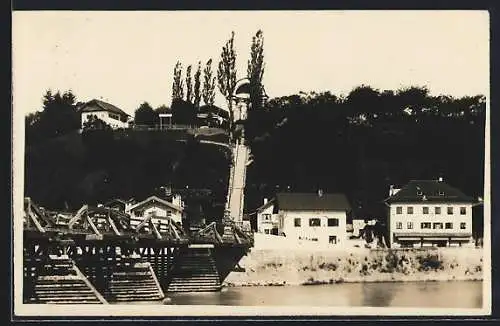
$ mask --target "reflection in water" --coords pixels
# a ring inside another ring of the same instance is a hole
[[[171,304],[178,305],[221,305],[244,306],[289,305],[316,306],[348,306],[353,307],[357,306],[374,307],[424,307],[447,308],[482,308],[482,282],[473,282],[441,282],[353,283],[307,286],[259,287],[241,287],[225,288],[222,292],[208,293],[171,293],[167,295],[172,299]]]

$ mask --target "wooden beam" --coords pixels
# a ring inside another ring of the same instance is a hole
[[[87,216],[86,220],[87,222],[90,226],[95,234],[100,236],[101,234],[97,228],[94,224],[89,216]]]
[[[33,223],[36,227],[39,232],[44,233],[45,233],[45,230],[41,225],[37,218],[31,210],[29,210],[29,216]]]
[[[121,235],[121,234],[117,228],[110,215],[108,215],[108,219],[107,220],[112,229],[116,235]]]
[[[155,235],[157,239],[162,239],[162,237],[160,233],[156,227],[156,226],[150,218],[149,224],[153,231],[153,232]]]
[[[233,227],[233,231],[234,237],[237,243],[240,244],[241,244],[242,241],[241,240],[237,233],[237,231],[236,227]]]
[[[72,229],[74,224],[80,219],[81,219],[82,215],[88,210],[88,205],[85,204],[78,210],[76,214],[72,217],[68,223],[68,228],[71,229]]]
[[[137,231],[135,232],[138,232],[151,220],[152,216],[152,214],[151,214],[147,216],[146,216],[142,222],[138,225],[137,226],[135,230]]]
[[[169,226],[173,233],[175,238],[178,239],[180,239],[180,237],[175,227],[172,222],[171,220],[169,223]]]
[[[222,238],[217,230],[215,222],[213,224],[213,230],[216,238],[219,243],[223,243],[223,239]]]

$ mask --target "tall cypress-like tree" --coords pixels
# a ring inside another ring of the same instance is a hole
[[[218,65],[217,77],[218,81],[218,86],[220,91],[226,99],[228,104],[229,118],[229,129],[232,130],[234,121],[234,114],[232,106],[232,98],[236,83],[236,77],[237,71],[235,63],[236,63],[236,53],[234,49],[234,35],[235,35],[234,31],[231,33],[231,37],[226,43],[222,49],[221,55],[221,59]]]
[[[172,101],[177,100],[182,100],[184,96],[183,86],[182,75],[182,64],[178,61],[175,66],[174,69],[174,75],[172,89]]]
[[[197,109],[200,105],[201,99],[201,62],[198,62],[198,66],[196,71],[194,75],[194,104]]]
[[[209,59],[206,64],[205,68],[204,69],[204,78],[202,94],[203,100],[206,105],[212,105],[214,104],[215,96],[215,77],[213,76],[212,67],[212,59]]]
[[[186,70],[186,101],[192,103],[193,95],[193,85],[191,75],[191,71],[192,67],[193,66],[189,65]]]
[[[247,73],[250,83],[250,100],[252,108],[259,108],[262,104],[263,88],[262,81],[265,67],[263,51],[264,40],[263,33],[260,29],[253,38],[251,46],[251,58],[248,62]]]

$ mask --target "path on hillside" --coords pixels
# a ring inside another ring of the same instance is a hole
[[[228,190],[227,208],[230,214],[230,216],[235,222],[241,223],[243,217],[244,191],[246,179],[246,170],[249,154],[249,150],[247,146],[243,144],[243,139],[240,143],[233,146],[233,164],[231,168],[229,185]]]

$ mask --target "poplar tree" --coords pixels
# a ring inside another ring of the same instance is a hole
[[[227,100],[229,115],[229,129],[232,130],[234,119],[234,114],[232,106],[232,98],[236,83],[236,76],[237,72],[235,62],[236,64],[236,54],[234,50],[234,36],[235,34],[234,31],[231,33],[231,37],[226,43],[222,49],[221,55],[221,59],[218,65],[217,77],[218,81],[218,86],[220,91]]]
[[[196,71],[194,75],[194,104],[197,109],[200,105],[201,99],[201,62],[198,62],[198,66]]]
[[[215,77],[213,76],[212,67],[212,59],[209,59],[206,64],[205,68],[204,69],[204,78],[202,95],[204,103],[207,105],[212,105],[214,104],[215,96]]]
[[[248,61],[247,73],[250,84],[250,102],[252,108],[259,108],[262,104],[263,88],[262,81],[265,67],[263,50],[264,42],[263,33],[260,29],[252,39],[251,50],[251,57]]]
[[[184,95],[183,91],[182,70],[182,64],[178,61],[175,66],[174,69],[174,75],[172,89],[172,101],[177,100],[182,100]]]
[[[186,101],[192,103],[193,95],[193,86],[192,82],[191,73],[192,66],[190,65],[189,65],[186,70]]]

